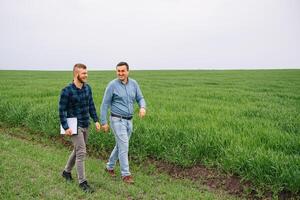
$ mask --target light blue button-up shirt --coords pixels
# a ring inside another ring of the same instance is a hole
[[[134,102],[135,100],[138,104],[140,108],[146,108],[146,103],[143,96],[139,86],[137,82],[134,80],[130,78],[128,78],[128,82],[124,85],[119,79],[115,79],[110,82],[107,87],[102,101],[100,112],[100,119],[101,125],[106,124],[107,124],[107,116],[108,108],[110,107],[112,113],[125,117],[128,117],[133,116],[134,110]]]

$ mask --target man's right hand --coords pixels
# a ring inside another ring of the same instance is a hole
[[[104,126],[103,124],[101,128],[105,131],[103,132],[108,132],[109,130],[109,125],[107,124],[104,124]]]
[[[71,136],[72,134],[72,130],[70,128],[65,131],[65,135]]]

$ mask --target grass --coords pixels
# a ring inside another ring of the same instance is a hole
[[[164,174],[158,174],[152,166],[143,166],[132,163],[132,170],[135,175],[135,185],[127,185],[122,182],[118,171],[118,178],[114,180],[104,172],[105,163],[101,160],[90,157],[86,159],[86,172],[89,182],[96,191],[92,194],[84,194],[78,186],[75,170],[73,170],[73,176],[76,180],[71,183],[66,183],[61,176],[61,172],[65,164],[70,152],[67,148],[62,148],[61,144],[56,144],[46,139],[41,138],[38,142],[29,140],[19,139],[23,134],[27,134],[22,129],[16,128],[10,129],[0,129],[0,136],[0,199],[83,199],[234,199],[226,194],[211,192],[199,184],[186,180],[175,180]],[[17,133],[18,137],[14,137]]]
[[[146,119],[142,120],[135,116],[134,121],[134,131],[130,146],[130,154],[133,158],[142,160],[147,157],[153,157],[181,166],[192,166],[200,163],[218,168],[226,173],[236,174],[247,180],[251,180],[257,187],[271,190],[275,193],[285,189],[295,192],[299,191],[300,181],[300,70],[278,70],[236,71],[132,71],[131,76],[139,82],[148,106]],[[1,78],[0,85],[1,98],[0,103],[0,111],[5,114],[0,116],[0,121],[12,125],[21,125],[51,136],[59,134],[58,103],[60,90],[72,80],[72,72],[0,71]],[[89,83],[93,89],[94,100],[99,114],[99,108],[105,88],[108,82],[115,77],[115,73],[110,71],[101,72],[89,72]],[[93,151],[105,154],[111,151],[114,143],[113,135],[97,134],[91,129],[90,146]]]

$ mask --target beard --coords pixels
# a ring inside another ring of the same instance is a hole
[[[81,79],[79,75],[77,75],[77,79],[82,83],[85,83],[85,79],[84,81],[82,78]]]

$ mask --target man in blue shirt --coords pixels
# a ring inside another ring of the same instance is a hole
[[[113,131],[115,138],[116,143],[114,148],[107,163],[106,170],[111,176],[115,177],[114,168],[117,160],[119,159],[121,170],[122,180],[126,183],[132,184],[134,181],[129,170],[128,154],[129,144],[130,137],[133,129],[132,123],[132,119],[134,112],[134,101],[138,102],[139,108],[139,114],[140,118],[144,117],[146,113],[146,104],[138,83],[134,79],[128,78],[129,72],[129,65],[125,62],[120,62],[116,67],[117,79],[112,80],[107,87],[102,101],[100,114],[101,116],[101,125],[105,132],[108,132],[109,128],[107,117],[108,108],[110,108],[110,117],[111,127]]]
[[[73,69],[73,82],[63,89],[61,92],[59,103],[59,113],[60,121],[62,126],[65,130],[65,134],[71,137],[72,142],[74,146],[74,149],[70,155],[62,175],[67,181],[72,181],[71,171],[75,164],[76,163],[79,186],[86,192],[93,192],[93,191],[88,184],[85,175],[85,167],[84,162],[86,155],[86,144],[88,136],[88,129],[90,122],[90,115],[95,123],[96,129],[98,132],[100,129],[100,124],[97,115],[93,100],[91,87],[86,83],[88,75],[86,66],[82,64],[76,64]],[[77,118],[77,123],[78,127],[77,134],[72,135],[72,131],[69,127],[67,122],[67,118],[73,118]]]

